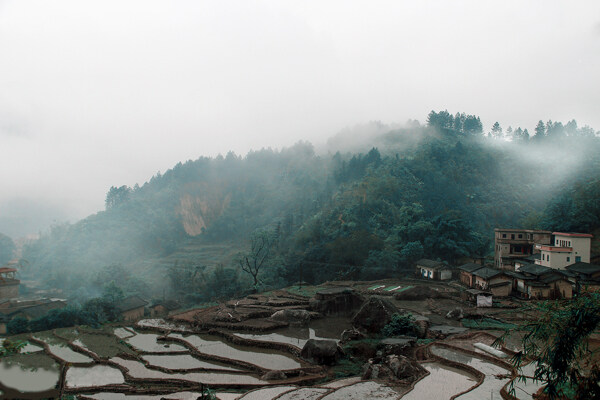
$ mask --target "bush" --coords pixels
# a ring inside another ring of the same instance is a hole
[[[415,335],[417,331],[414,317],[410,314],[400,315],[396,313],[392,315],[392,318],[390,322],[384,326],[381,332],[384,336],[389,337],[403,335]]]
[[[29,330],[29,321],[26,319],[22,317],[17,317],[9,321],[7,325],[7,333],[11,335],[13,335],[28,332]]]

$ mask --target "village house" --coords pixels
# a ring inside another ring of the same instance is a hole
[[[575,276],[575,289],[577,293],[581,293],[589,291],[593,291],[600,292],[600,266],[583,262],[572,264],[566,267],[566,270]]]
[[[473,274],[474,271],[484,268],[483,266],[478,264],[472,263],[468,263],[458,267],[459,273],[459,277],[460,281],[468,287],[473,288],[475,285],[475,277]]]
[[[19,289],[20,281],[15,277],[17,269],[13,268],[3,267],[0,270],[0,299],[4,299],[17,298],[19,295]]]
[[[448,280],[452,278],[452,271],[450,267],[444,263],[440,261],[435,261],[427,259],[422,259],[416,262],[416,272],[420,277],[428,279],[437,280]]]
[[[506,297],[510,295],[512,287],[512,278],[503,271],[486,267],[475,270],[472,273],[475,278],[474,287],[477,289],[490,291],[494,296],[501,297]]]
[[[0,312],[6,315],[9,320],[19,317],[31,320],[45,316],[49,311],[66,307],[67,305],[66,301],[58,299],[42,299],[37,302],[37,304],[31,304],[21,307],[19,303],[15,303],[16,307],[4,309],[0,309]]]
[[[551,244],[551,231],[518,229],[511,229],[495,228],[495,248],[494,267],[498,269],[507,270],[514,270],[514,263],[516,259],[524,258],[540,252],[535,248],[535,244]]]
[[[149,303],[138,296],[131,296],[122,300],[116,307],[120,314],[123,320],[130,321],[138,319],[144,316],[145,306]]]
[[[573,292],[572,287],[573,285],[569,278],[572,274],[535,264],[520,262],[516,271],[508,273],[513,279],[513,292],[522,298],[531,299],[571,298]]]
[[[554,245],[536,244],[536,249],[540,251],[542,257],[535,263],[555,269],[565,269],[566,266],[581,262],[590,263],[591,243],[592,235],[583,233],[572,233],[554,232]]]
[[[162,301],[157,301],[152,304],[149,308],[150,314],[153,317],[163,316],[167,316],[169,312],[175,310],[179,308],[179,303],[173,300],[160,300]]]

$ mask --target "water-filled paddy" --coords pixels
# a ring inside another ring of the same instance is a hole
[[[287,328],[281,329],[271,333],[254,334],[240,333],[236,333],[235,335],[243,338],[263,341],[284,343],[293,345],[301,349],[309,339],[318,339],[339,341],[340,336],[324,337],[317,336],[314,328],[303,328],[289,327]]]
[[[240,371],[240,369],[233,368],[220,363],[203,361],[199,360],[188,354],[183,354],[179,355],[145,355],[141,357],[145,360],[148,361],[150,365],[157,366],[176,371],[178,370],[197,369],[201,368],[210,369],[232,371]]]
[[[465,391],[474,386],[476,382],[472,376],[458,369],[450,367],[435,362],[433,363],[424,363],[423,366],[430,374],[424,377],[416,383],[413,389],[401,398],[403,400],[440,399],[444,399]]]
[[[283,370],[300,368],[302,364],[290,356],[283,353],[272,350],[241,346],[225,343],[218,337],[207,335],[195,335],[183,336],[179,334],[172,334],[171,337],[183,339],[202,353],[210,355],[214,355],[231,359],[238,360],[253,364],[267,369],[276,370]]]
[[[65,345],[51,344],[53,345],[48,345],[51,353],[63,360],[70,363],[90,363],[94,360],[82,354],[74,351]]]
[[[286,392],[292,390],[296,389],[296,386],[280,386],[276,387],[264,388],[249,392],[239,398],[239,400],[260,400],[271,399],[278,395]]]
[[[366,382],[361,382],[348,386],[343,387],[323,397],[322,400],[353,400],[376,399],[396,399],[399,397],[399,393],[389,387],[373,381],[364,381]],[[419,399],[426,399],[423,397],[419,397]]]
[[[31,392],[39,392],[49,390],[54,388],[58,382],[59,378],[59,366],[48,356],[44,354],[35,353],[26,355],[21,354],[3,358],[0,362],[0,382],[8,388],[14,389],[24,393]]]
[[[75,388],[82,387],[100,386],[112,384],[120,384],[125,382],[124,377],[122,373],[119,369],[105,365],[95,365],[91,367],[70,367],[66,373],[66,383],[67,387]]]
[[[158,342],[157,339],[160,335],[156,334],[146,333],[138,333],[134,336],[126,339],[128,343],[137,349],[146,352],[187,352],[188,350],[184,347],[178,344],[171,343],[165,342]]]
[[[168,374],[164,372],[150,369],[140,362],[133,360],[129,360],[118,357],[110,359],[115,363],[124,367],[128,370],[129,375],[138,379],[176,379],[202,383],[212,385],[226,385],[230,384],[243,385],[253,385],[266,384],[267,382],[250,375],[235,374],[222,372],[203,372],[181,373]]]
[[[308,388],[303,388],[297,389],[283,394],[276,400],[315,400],[317,399],[329,391],[329,389],[321,388],[316,388],[306,387]]]
[[[460,396],[456,399],[465,400],[485,400],[493,397],[500,398],[500,389],[511,380],[508,377],[499,379],[495,375],[505,375],[511,373],[507,369],[465,353],[435,346],[431,346],[432,353],[441,357],[467,365],[472,367],[486,375],[483,383],[479,386],[471,391]]]

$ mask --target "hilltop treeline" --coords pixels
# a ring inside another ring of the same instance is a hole
[[[25,248],[24,256],[35,271],[93,271],[110,264],[128,265],[143,259],[167,257],[193,238],[196,243],[218,243],[226,241],[243,252],[248,250],[249,237],[258,229],[270,232],[271,262],[260,273],[263,282],[275,285],[303,280],[314,281],[341,278],[376,278],[407,270],[415,260],[422,257],[457,262],[464,257],[482,257],[490,254],[493,228],[499,226],[515,227],[578,228],[589,230],[598,226],[598,181],[588,182],[600,172],[599,140],[589,127],[579,128],[573,121],[565,125],[546,124],[530,140],[523,140],[522,128],[512,141],[497,140],[499,123],[489,135],[484,133],[480,119],[476,116],[444,112],[431,112],[426,127],[414,123],[373,136],[363,151],[318,154],[310,143],[302,142],[282,150],[265,149],[251,152],[243,157],[232,153],[214,158],[205,157],[179,164],[141,186],[111,188],[107,194],[105,210],[71,225],[55,226],[39,240]],[[231,260],[223,260],[227,275],[239,270],[238,265]],[[596,220],[586,215],[594,212]]]

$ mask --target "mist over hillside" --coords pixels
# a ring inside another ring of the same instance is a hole
[[[411,274],[411,264],[422,256],[454,263],[469,257],[484,257],[490,254],[492,231],[496,226],[592,229],[600,226],[599,220],[580,215],[584,204],[588,214],[598,212],[597,199],[585,193],[598,189],[598,182],[591,179],[600,173],[600,140],[593,131],[579,129],[552,133],[553,122],[530,139],[497,130],[485,134],[477,116],[431,112],[426,126],[413,121],[404,125],[389,126],[374,122],[346,130],[330,139],[325,150],[304,141],[288,148],[254,150],[243,156],[232,153],[182,162],[142,185],[112,187],[106,195],[106,209],[72,224],[56,224],[37,241],[24,247],[23,256],[30,264],[21,274],[46,286],[61,289],[66,295],[85,297],[116,276],[126,292],[137,292],[146,296],[196,294],[190,301],[207,301],[220,296],[244,292],[253,286],[251,275],[243,271],[240,259],[251,254],[256,238],[268,238],[270,254],[255,283],[267,289],[303,279],[312,282],[345,278],[371,279],[397,274]],[[206,289],[215,285],[223,290]]]

